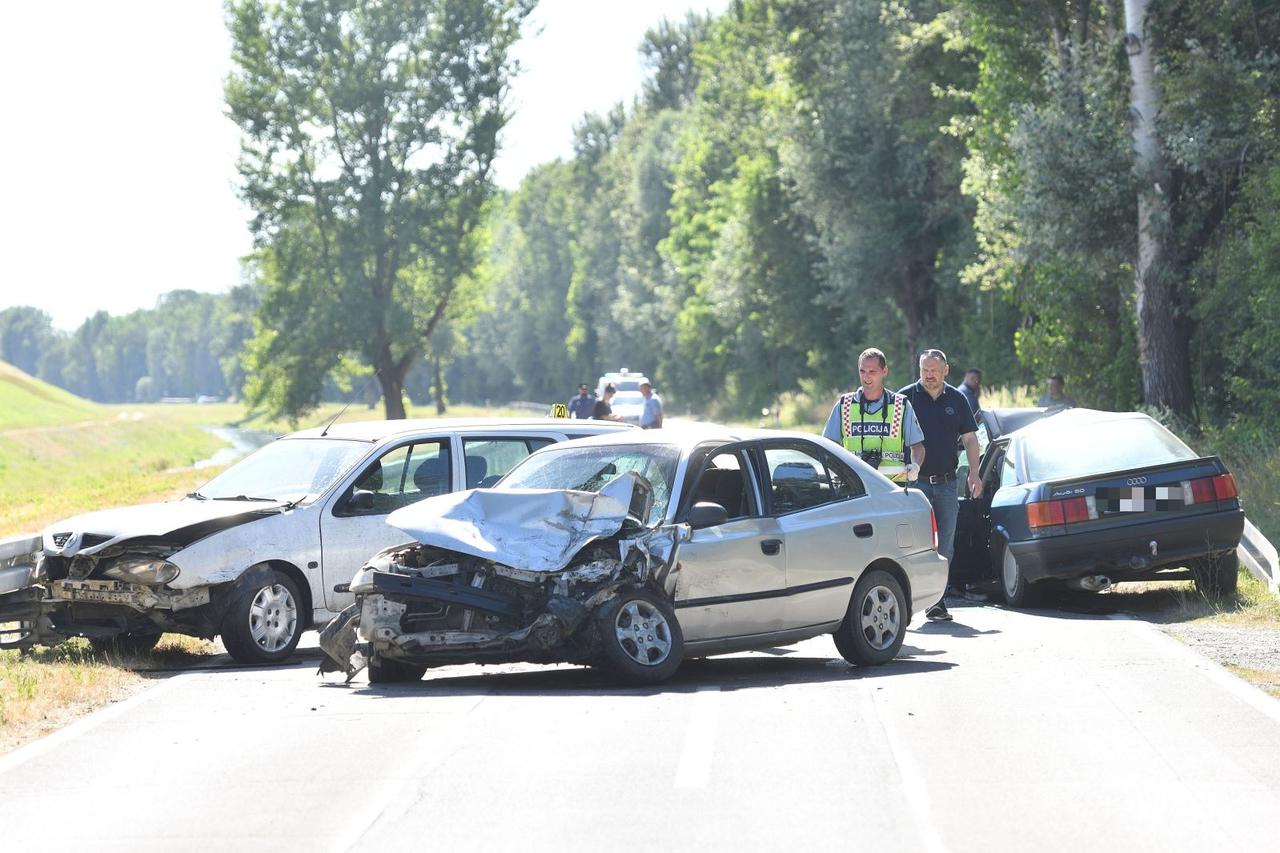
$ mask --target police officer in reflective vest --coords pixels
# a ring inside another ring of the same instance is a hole
[[[906,398],[885,389],[884,382],[888,374],[886,357],[880,349],[868,348],[859,355],[859,373],[862,385],[856,392],[841,395],[835,404],[823,432],[824,436],[842,445],[895,482],[914,481],[924,460],[924,438],[910,403]],[[909,447],[911,460],[906,459]]]

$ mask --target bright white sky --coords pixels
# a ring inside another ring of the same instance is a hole
[[[30,304],[49,312],[58,328],[71,329],[99,308],[117,314],[154,305],[159,294],[179,288],[222,292],[239,281],[238,258],[249,251],[248,213],[235,195],[238,130],[223,114],[221,83],[231,68],[221,0],[76,0],[72,2],[10,4],[5,11],[5,44],[0,53],[0,78],[7,115],[0,137],[0,160],[7,180],[0,215],[0,308]],[[571,155],[572,127],[587,111],[601,112],[638,94],[645,73],[636,49],[645,31],[663,18],[681,19],[689,10],[723,11],[728,0],[542,0],[517,51],[525,70],[513,85],[510,107],[517,113],[505,132],[505,150],[498,163],[498,182],[512,188],[534,164]]]

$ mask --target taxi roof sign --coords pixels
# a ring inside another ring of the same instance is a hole
[[[569,416],[568,408],[566,404],[562,403],[554,403],[551,407],[550,417],[558,419],[567,419]]]

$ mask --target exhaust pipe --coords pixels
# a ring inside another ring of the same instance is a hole
[[[1102,592],[1108,590],[1113,586],[1113,582],[1108,576],[1102,575],[1093,575],[1075,579],[1071,584],[1087,592]]]

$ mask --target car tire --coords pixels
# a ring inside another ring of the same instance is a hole
[[[1239,562],[1237,552],[1231,551],[1198,560],[1192,567],[1193,578],[1197,590],[1201,595],[1211,597],[1227,597],[1235,595],[1237,591]]]
[[[840,626],[833,634],[835,644],[842,657],[850,663],[861,666],[882,665],[896,657],[906,637],[908,608],[905,595],[899,581],[885,570],[873,569],[862,574],[854,588],[845,617]]]
[[[1001,591],[1007,605],[1013,608],[1022,608],[1030,606],[1035,602],[1038,592],[1027,579],[1011,549],[1007,545],[1003,548],[1000,578]]]
[[[155,647],[161,637],[161,633],[147,634],[139,634],[127,633],[108,638],[98,637],[90,638],[89,642],[96,651],[105,655],[120,657],[139,657],[150,653]]]
[[[598,609],[595,618],[605,666],[624,680],[633,684],[656,684],[672,677],[683,660],[683,634],[672,607],[665,599],[647,590],[625,590]]]
[[[428,667],[424,665],[416,665],[386,658],[370,659],[367,667],[369,684],[390,684],[415,682],[421,680]]]
[[[304,622],[301,607],[302,598],[293,580],[279,570],[269,569],[261,574],[255,582],[246,585],[233,595],[222,617],[220,636],[230,656],[239,663],[252,665],[284,662],[291,656],[299,641]]]

